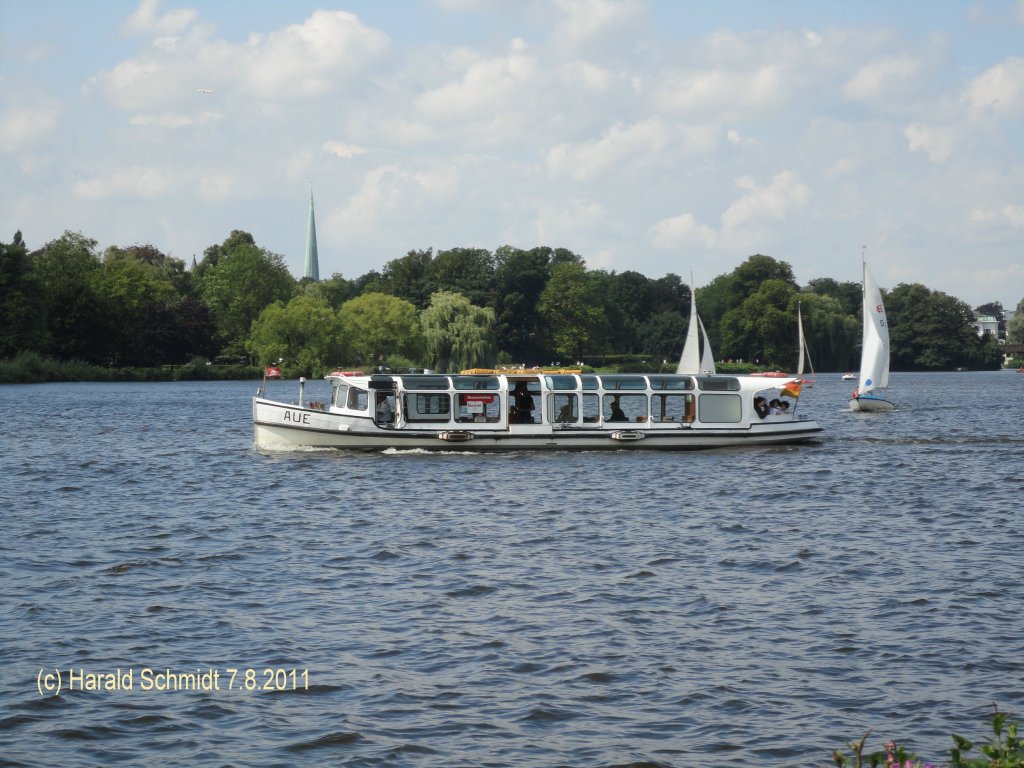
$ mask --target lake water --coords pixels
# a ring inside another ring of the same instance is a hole
[[[992,704],[1024,710],[1024,519],[1024,374],[894,374],[890,394],[901,408],[889,414],[852,414],[845,409],[852,383],[822,374],[798,405],[827,428],[818,445],[692,453],[639,452],[476,455],[269,453],[252,448],[250,400],[257,383],[62,384],[0,387],[0,765],[647,766],[827,766],[830,753],[874,728],[869,747],[897,737],[925,758],[944,760],[954,731],[981,740]],[[297,384],[285,381],[280,391],[294,397]]]

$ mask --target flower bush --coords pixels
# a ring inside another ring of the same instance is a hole
[[[991,720],[993,737],[979,748],[980,756],[970,756],[975,744],[958,734],[951,735],[955,746],[950,749],[951,768],[1024,768],[1024,751],[1018,733],[1018,722],[1008,722],[1012,713],[999,710],[995,705]],[[939,768],[937,764],[920,760],[903,746],[891,740],[885,743],[881,750],[865,753],[865,745],[871,733],[870,729],[860,740],[850,743],[851,757],[837,749],[832,756],[834,765],[840,768]]]

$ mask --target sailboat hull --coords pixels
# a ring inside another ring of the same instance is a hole
[[[879,412],[890,411],[894,409],[895,405],[891,402],[880,397],[868,395],[851,398],[849,405],[850,410],[854,412]]]

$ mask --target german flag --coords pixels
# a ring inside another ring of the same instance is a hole
[[[794,380],[785,385],[781,391],[781,395],[799,399],[802,383],[798,380]]]

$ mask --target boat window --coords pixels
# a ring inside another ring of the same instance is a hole
[[[697,382],[700,389],[704,391],[739,391],[740,387],[738,379],[731,377],[697,377]]]
[[[491,423],[500,421],[501,415],[501,398],[500,394],[482,393],[463,393],[457,395],[458,401],[458,411],[457,422],[486,422]]]
[[[352,410],[363,411],[367,410],[368,402],[367,391],[354,387],[350,387],[348,394],[347,407]]]
[[[499,390],[499,381],[497,377],[493,376],[481,376],[456,376],[452,377],[453,385],[456,390]]]
[[[738,423],[741,419],[741,399],[739,395],[700,395],[699,402],[700,421],[704,423]]]
[[[601,411],[600,400],[598,394],[583,394],[583,421],[586,423],[595,423],[600,421]]]
[[[418,375],[402,376],[402,383],[404,387],[409,390],[447,390],[449,386],[448,376]]]
[[[640,376],[623,375],[604,375],[600,377],[603,388],[610,390],[641,390],[646,389],[646,382],[644,378]]]
[[[652,422],[665,422],[688,423],[694,421],[695,399],[693,394],[656,394],[652,396],[651,409]]]
[[[594,375],[585,375],[580,377],[583,390],[596,390],[599,388],[598,377]]]
[[[551,394],[548,399],[549,405],[548,420],[554,423],[575,423],[579,421],[578,395],[574,394]]]
[[[406,393],[404,399],[404,414],[407,421],[430,422],[446,422],[450,420],[451,406],[451,396],[447,394],[436,394]]]
[[[349,389],[348,385],[338,385],[335,390],[334,404],[338,407],[343,407],[347,404],[348,389]]]
[[[647,396],[641,394],[619,395],[605,394],[603,401],[603,418],[605,422],[642,422],[647,420]]]
[[[690,376],[670,375],[653,375],[648,377],[649,379],[651,388],[655,390],[690,390],[694,388],[693,380]]]
[[[572,375],[547,375],[545,378],[548,389],[555,390],[573,390],[577,388],[576,377]]]

